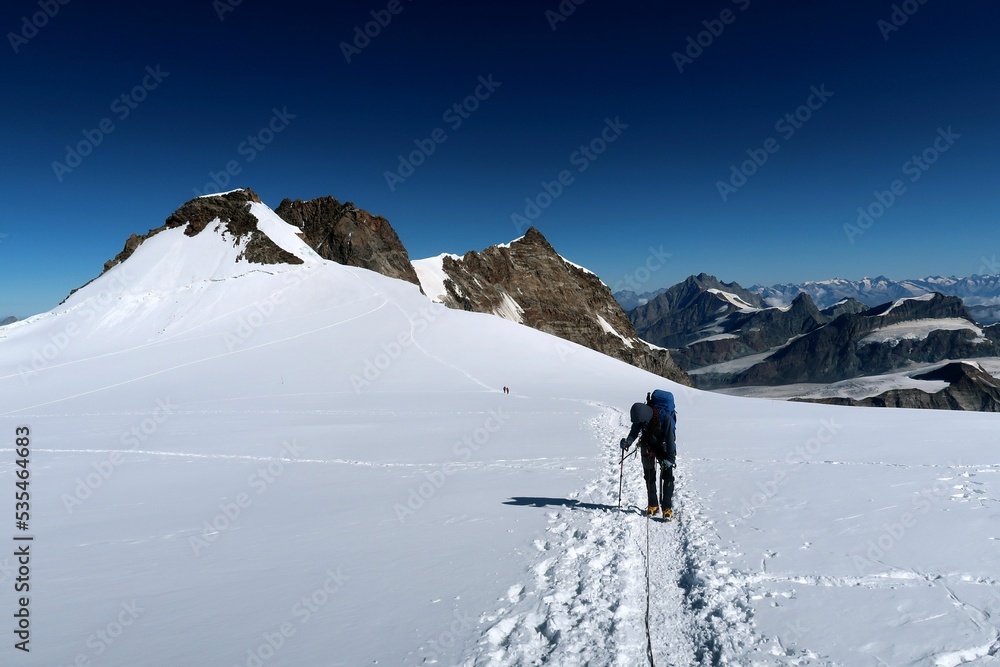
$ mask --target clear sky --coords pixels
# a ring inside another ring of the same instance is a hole
[[[72,289],[95,277],[131,234],[148,231],[195,194],[248,186],[274,208],[283,199],[331,195],[387,217],[414,258],[478,249],[519,237],[526,221],[535,224],[564,256],[593,270],[615,288],[630,280],[642,290],[667,286],[702,271],[746,285],[883,274],[896,279],[981,272],[1000,253],[998,163],[1000,152],[1000,7],[988,0],[814,1],[717,0],[712,2],[562,0],[501,2],[222,0],[87,3],[80,0],[10,0],[0,9],[4,207],[0,219],[0,313],[22,317],[53,308]]]

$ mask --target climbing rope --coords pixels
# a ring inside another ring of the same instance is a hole
[[[651,636],[650,621],[650,608],[651,604],[649,567],[650,563],[649,536],[649,526],[651,519],[647,516],[646,527],[646,541],[645,560],[646,570],[645,574],[646,578],[646,593],[647,595],[645,620],[647,640],[647,655],[650,667],[655,667]]]

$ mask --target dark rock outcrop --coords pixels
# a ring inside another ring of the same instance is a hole
[[[657,345],[668,348],[680,348],[696,340],[722,331],[716,327],[724,318],[743,309],[760,309],[766,307],[759,296],[746,290],[735,283],[723,283],[713,276],[704,273],[693,276],[663,292],[647,303],[629,312],[628,317],[641,338]],[[727,294],[732,295],[735,299],[727,298]]]
[[[948,387],[936,392],[926,392],[919,389],[894,389],[875,396],[862,399],[853,399],[844,397],[817,399],[792,399],[807,402],[868,407],[892,407],[1000,412],[1000,381],[987,373],[977,364],[962,362],[953,362],[929,372],[911,375],[914,379],[943,381],[948,383]]]
[[[387,276],[408,281],[420,285],[405,248],[394,230],[386,219],[358,208],[351,202],[341,203],[335,198],[328,196],[306,201],[284,199],[275,211],[282,219],[300,229],[305,242],[323,258],[343,264],[372,270]]]
[[[505,246],[492,246],[481,252],[470,252],[458,259],[448,256],[443,257],[442,267],[448,278],[444,283],[447,293],[441,299],[447,306],[471,311],[503,315],[537,329],[585,346],[677,382],[690,385],[690,378],[675,364],[666,350],[651,347],[639,339],[632,325],[606,285],[595,274],[564,261],[537,229],[531,227],[523,237]],[[618,334],[607,332],[600,319]]]
[[[820,311],[827,319],[827,321],[831,321],[844,314],[857,314],[868,310],[869,306],[853,298],[846,298]]]

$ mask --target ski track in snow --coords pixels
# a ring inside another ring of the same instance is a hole
[[[348,269],[350,274],[369,289],[378,294],[398,310],[410,324],[410,340],[415,347],[421,351],[424,355],[438,363],[454,370],[465,376],[474,383],[488,390],[494,390],[498,389],[480,380],[464,369],[450,363],[426,350],[419,342],[416,335],[415,324],[403,308],[393,299],[388,295],[382,292],[365,280],[362,274],[357,271]]]
[[[244,353],[261,348],[282,343],[346,324],[354,320],[368,316],[386,305],[389,301],[384,301],[372,309],[351,317],[320,327],[275,340],[197,359],[170,367],[164,368],[141,375],[72,395],[2,413],[0,416],[7,416],[18,413],[68,401],[77,398],[97,393],[159,375],[172,372],[187,367],[230,356]]]
[[[634,458],[627,460],[621,510],[617,509],[619,459],[617,447],[607,445],[608,474],[593,482],[550,515],[547,536],[534,542],[538,553],[525,581],[513,584],[495,611],[480,617],[483,634],[462,667],[508,667],[545,664],[572,665],[696,665],[711,666],[739,664],[749,647],[763,642],[754,632],[749,599],[750,581],[734,577],[715,553],[711,524],[702,514],[701,499],[685,488],[683,472],[678,474],[675,496],[675,518],[670,524],[647,519],[634,503],[646,500],[640,463]],[[620,410],[604,406],[602,414],[590,423],[600,443],[614,443],[629,426]],[[647,597],[647,555],[649,576]]]
[[[32,448],[35,453],[78,455],[106,454],[189,459],[229,460],[258,462],[277,462],[299,464],[315,464],[346,465],[377,468],[414,468],[418,472],[440,470],[441,462],[378,462],[353,459],[313,459],[273,456],[238,455],[234,454],[215,454],[127,449],[52,449]],[[571,470],[576,469],[575,461],[585,462],[592,460],[586,456],[573,459],[561,458],[500,459],[483,462],[449,462],[449,466],[454,468],[483,469],[511,468],[516,469],[536,468]],[[11,453],[16,450],[9,448],[0,448],[1,453]],[[5,466],[0,463],[0,470]]]
[[[230,310],[211,318],[201,321],[195,325],[172,334],[159,337],[145,343],[100,354],[48,365],[44,367],[32,370],[33,375],[49,372],[69,366],[88,363],[93,361],[127,354],[149,348],[156,349],[172,345],[189,345],[195,341],[220,337],[220,332],[191,336],[191,333],[211,323],[229,318],[242,311],[251,311],[263,301],[271,300],[291,289],[291,286],[273,292],[254,303]],[[265,326],[280,325],[297,319],[310,318],[320,313],[337,310],[360,302],[381,296],[381,293],[372,293],[356,299],[340,302],[307,314],[270,321]],[[5,376],[0,376],[0,380],[18,377],[22,372]],[[308,280],[308,276],[303,281]]]

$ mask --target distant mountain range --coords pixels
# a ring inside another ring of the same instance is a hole
[[[0,326],[4,326],[18,321],[18,318],[11,316],[0,319]]]
[[[807,293],[819,309],[827,308],[848,297],[868,306],[873,306],[903,298],[918,296],[934,292],[962,299],[976,321],[982,324],[1000,323],[1000,275],[975,275],[966,278],[933,276],[921,279],[895,281],[883,276],[858,280],[836,279],[783,284],[768,286],[754,285],[745,290],[758,296],[768,305],[782,307],[790,305],[799,293]],[[615,293],[615,297],[627,312],[651,301],[670,288],[663,288],[658,290],[641,294],[628,290]]]
[[[674,361],[687,371],[699,388],[716,389],[831,384],[853,379],[899,372],[945,361],[1000,357],[1000,325],[985,326],[978,322],[961,298],[932,291],[915,294],[916,286],[903,286],[906,294],[872,307],[851,296],[836,292],[838,300],[832,303],[832,288],[826,288],[822,310],[807,290],[796,292],[790,303],[783,302],[791,288],[765,296],[734,283],[723,283],[713,276],[701,273],[673,286],[627,313],[641,339],[668,348]],[[968,378],[968,373],[954,375],[956,383],[962,379],[961,400],[944,398],[919,399],[911,391],[854,404],[934,407],[994,406],[995,393],[990,387],[987,372],[985,377]],[[885,293],[891,287],[885,280],[869,281],[868,294]],[[963,281],[946,281],[949,286]]]

